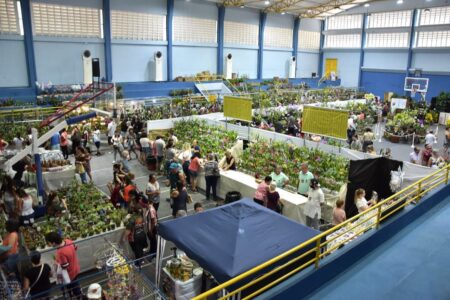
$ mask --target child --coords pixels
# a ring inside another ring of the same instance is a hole
[[[337,225],[345,221],[346,219],[346,214],[344,208],[343,210],[344,201],[340,199],[336,201],[336,206],[333,210],[333,219],[332,223],[333,225]]]

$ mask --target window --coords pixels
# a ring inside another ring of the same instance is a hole
[[[16,35],[20,34],[19,22],[17,6],[15,5],[15,1],[11,0],[0,0],[0,34],[16,34]]]
[[[76,37],[83,37],[100,38],[101,36],[100,21],[100,10],[93,8],[58,5],[42,3],[32,3],[32,8],[34,31],[34,35],[49,36]]]
[[[300,30],[298,36],[298,48],[301,49],[319,50],[320,48],[320,32],[316,31],[312,31]]]
[[[247,45],[258,46],[258,41],[259,29],[258,25],[249,24],[237,22],[224,21],[224,41],[226,44]]]
[[[432,48],[437,47],[450,47],[450,31],[419,31],[417,37],[417,47],[428,47]]]
[[[359,15],[350,15],[336,16],[327,18],[327,30],[333,30],[350,29],[354,29],[361,28],[362,26],[362,15],[358,14]]]
[[[394,32],[392,33],[367,33],[366,47],[371,48],[400,48],[405,47],[403,48],[409,47],[409,32]]]
[[[196,18],[189,17],[175,16],[173,19],[173,37],[174,41],[183,42],[215,43],[217,42],[217,23],[215,20]]]
[[[422,9],[420,13],[419,26],[428,25],[435,25],[450,24],[450,7],[440,7],[436,8]]]
[[[111,23],[112,37],[115,39],[149,40],[158,41],[162,41],[166,40],[166,19],[164,15],[156,15],[145,13],[129,12],[125,11],[111,10]]]
[[[264,34],[264,46],[267,47],[288,48],[292,48],[292,40],[293,38],[292,29],[288,28],[274,27],[265,27]]]
[[[324,48],[360,48],[361,46],[361,34],[338,34],[334,35],[326,35],[325,38],[325,43]]]
[[[412,12],[410,11],[397,11],[395,12],[373,13],[368,16],[368,28],[377,28],[398,27],[407,27],[411,26],[411,22]]]

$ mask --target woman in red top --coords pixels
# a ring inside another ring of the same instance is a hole
[[[136,189],[131,179],[127,176],[125,178],[125,186],[122,193],[121,192],[121,197],[122,197],[124,201],[123,205],[126,209],[128,207],[131,197],[130,193],[131,191]]]
[[[267,206],[267,195],[269,191],[269,187],[272,181],[272,180],[271,176],[266,176],[263,182],[260,183],[257,188],[254,197],[254,201],[259,204],[265,206]]]
[[[200,159],[200,155],[198,152],[194,152],[193,157],[192,155],[191,161],[189,167],[191,188],[192,192],[197,192],[197,181],[198,175],[200,168],[200,163],[201,163]]]

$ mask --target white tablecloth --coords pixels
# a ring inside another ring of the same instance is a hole
[[[50,172],[42,172],[44,188],[47,191],[57,190],[70,184],[75,177],[75,166],[69,166],[64,169],[60,171]],[[36,173],[24,172],[23,180],[30,185],[36,185]]]
[[[232,191],[239,191],[243,198],[254,198],[255,191],[258,185],[256,182],[254,177],[240,172],[229,170],[231,171],[221,171],[221,176],[217,186],[217,196],[221,198],[225,199],[226,193]],[[307,198],[301,195],[283,190],[278,188],[277,190],[280,195],[281,200],[284,205],[283,215],[293,220],[302,224],[305,224],[305,217],[303,211],[303,205],[307,202]],[[206,184],[204,174],[200,173],[198,180],[200,189],[206,189]]]
[[[97,250],[104,249],[106,243],[105,239],[113,243],[119,243],[125,228],[118,228],[118,229],[86,238],[76,240],[75,242],[78,248],[77,250],[77,254],[80,266],[80,272],[83,272],[95,269],[97,257],[95,255]],[[55,248],[46,249],[40,250],[42,259],[43,262],[48,263],[51,267],[54,263],[54,257],[56,252]]]

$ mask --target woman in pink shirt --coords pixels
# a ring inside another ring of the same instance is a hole
[[[272,183],[272,179],[270,176],[266,176],[263,182],[260,183],[257,188],[254,197],[254,201],[259,204],[265,206],[266,206],[267,200],[267,194],[269,191],[271,181]]]
[[[189,171],[191,188],[192,192],[197,192],[197,181],[198,175],[200,168],[200,156],[199,152],[194,152],[189,165]]]
[[[333,225],[337,225],[345,221],[346,219],[346,214],[344,208],[343,210],[344,201],[340,199],[336,201],[336,206],[333,210],[333,219],[332,223]]]

